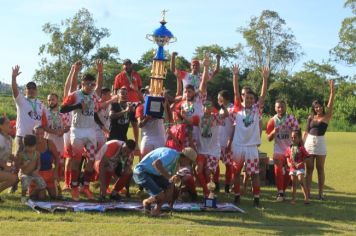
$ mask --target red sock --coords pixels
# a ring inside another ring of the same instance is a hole
[[[203,189],[204,195],[206,195],[206,197],[209,193],[209,192],[207,188],[207,184],[205,176],[203,173],[197,173],[197,178],[200,184]]]
[[[284,183],[283,166],[281,165],[276,165],[274,166],[275,178],[276,186],[278,191],[281,192],[283,191],[284,187]]]
[[[70,178],[71,180],[71,186],[74,187],[78,187],[78,180],[80,173],[79,171],[75,170],[71,170]]]
[[[71,180],[71,171],[66,170],[64,173],[64,182],[66,186],[70,186]]]
[[[220,168],[219,165],[218,165],[215,171],[214,176],[214,181],[213,179],[214,183],[219,183],[220,172]]]
[[[254,185],[253,188],[253,193],[254,197],[259,197],[260,193],[260,186]]]
[[[124,187],[127,183],[128,182],[131,180],[132,174],[125,174],[121,176],[120,177],[116,182],[113,187],[114,190],[118,192]]]
[[[184,177],[184,183],[183,183],[186,187],[188,191],[192,193],[196,193],[196,187],[195,182],[193,176],[188,176],[190,175]]]
[[[227,164],[225,165],[226,167],[225,180],[225,184],[231,184],[232,179],[233,175],[233,166],[231,164]]]

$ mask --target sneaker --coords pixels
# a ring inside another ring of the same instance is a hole
[[[283,202],[284,200],[284,194],[282,193],[278,193],[276,199],[277,202]]]
[[[255,197],[253,202],[253,206],[256,208],[261,208],[260,201],[260,199]]]
[[[79,194],[79,187],[73,187],[71,190],[71,192],[72,200],[77,201],[81,200],[80,199]]]
[[[28,200],[28,197],[24,196],[22,197],[21,198],[21,203],[26,204]]]
[[[71,190],[71,186],[69,185],[64,185],[62,189],[62,192],[70,192]]]
[[[93,194],[90,190],[89,187],[85,187],[81,190],[81,194],[82,193],[86,196],[88,200],[93,200],[95,199]]]
[[[240,205],[240,195],[236,195],[234,199],[234,204],[236,205]]]
[[[116,201],[120,201],[121,200],[121,196],[116,192],[112,192],[110,195],[110,199]]]
[[[231,185],[227,184],[225,186],[225,193],[230,193],[230,186]]]

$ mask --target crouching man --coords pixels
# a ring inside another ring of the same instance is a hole
[[[170,148],[162,147],[154,150],[147,154],[134,169],[133,176],[135,182],[142,187],[149,193],[150,197],[143,200],[143,205],[145,209],[150,209],[153,204],[155,204],[151,211],[151,216],[159,216],[161,213],[161,208],[163,204],[172,201],[174,187],[173,183],[176,183],[180,181],[180,177],[174,173],[179,169],[179,166],[190,166],[195,162],[197,155],[193,149],[189,147],[185,148],[180,152]]]

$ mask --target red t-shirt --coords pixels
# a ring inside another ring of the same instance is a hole
[[[309,153],[305,150],[304,146],[299,146],[297,152],[295,156],[295,160],[293,160],[292,153],[293,152],[291,146],[287,148],[286,154],[288,163],[293,163],[298,164],[302,162],[304,162],[305,158],[309,156]],[[293,167],[295,166],[290,167],[290,171],[292,171],[301,169],[305,169],[305,164],[301,165],[297,168]]]
[[[139,102],[140,100],[138,95],[137,92],[130,87],[130,80],[133,85],[139,89],[141,89],[142,85],[142,81],[140,76],[137,72],[133,71],[131,73],[131,79],[128,78],[126,71],[122,71],[115,77],[114,86],[114,90],[117,90],[121,88],[122,87],[126,87],[128,91],[128,102]]]

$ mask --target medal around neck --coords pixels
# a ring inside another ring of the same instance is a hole
[[[152,32],[154,34],[147,34],[146,37],[149,40],[157,44],[158,48],[156,51],[155,58],[154,56],[151,73],[150,88],[150,95],[145,97],[144,110],[144,115],[149,115],[156,118],[163,118],[164,109],[163,105],[164,101],[164,88],[163,84],[166,77],[167,70],[165,68],[164,64],[166,60],[164,53],[164,46],[176,41],[176,39],[170,31],[166,27],[165,14],[168,10],[162,10],[162,19],[160,22],[161,26]]]

